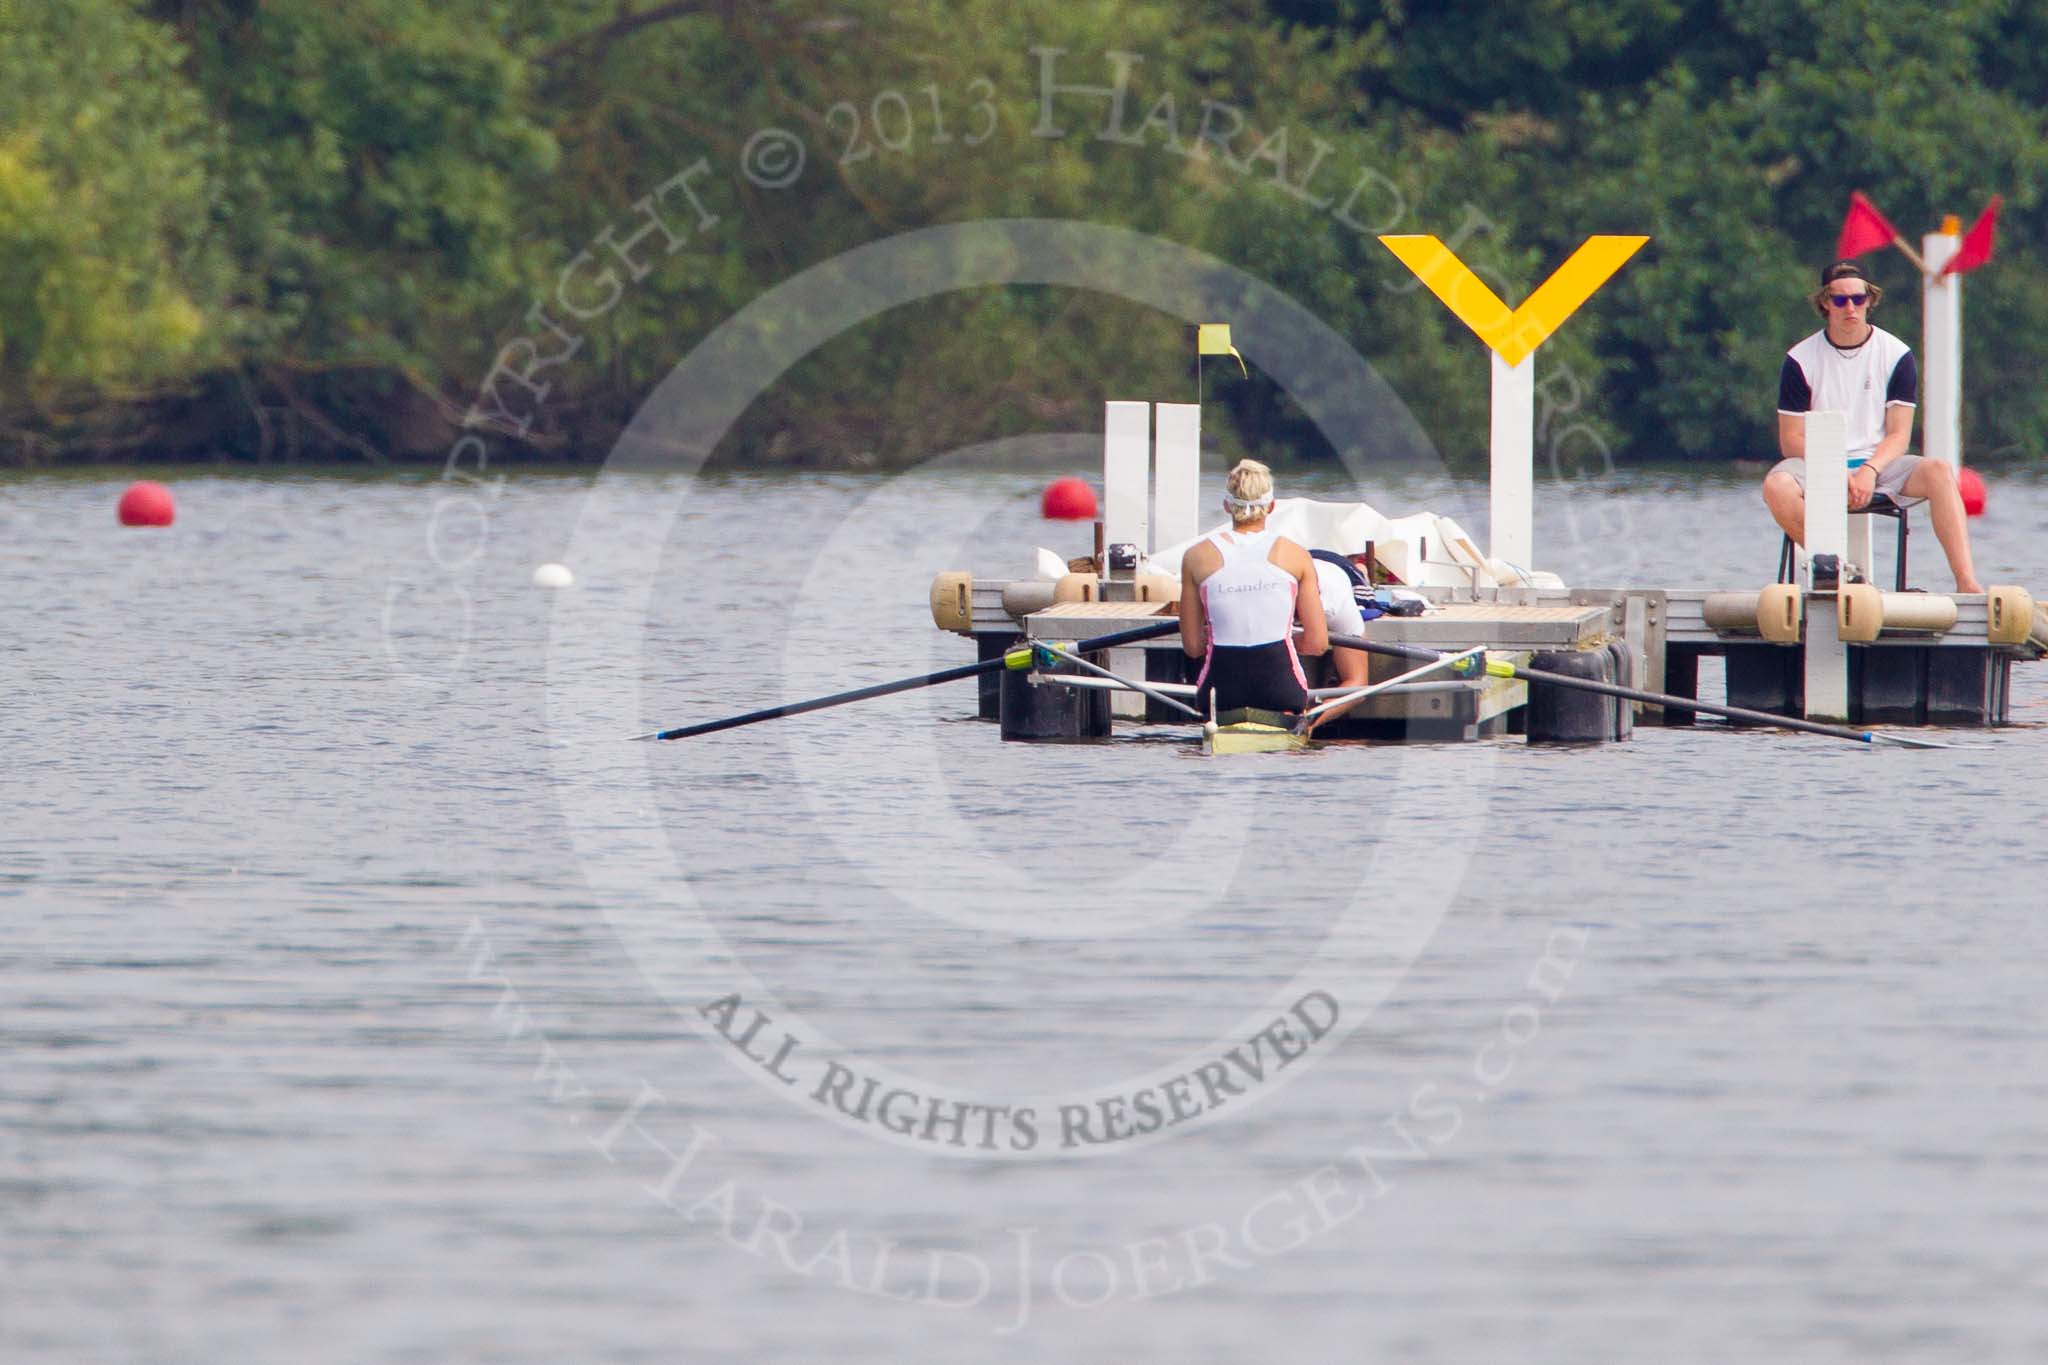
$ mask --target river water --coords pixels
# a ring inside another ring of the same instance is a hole
[[[897,476],[608,480],[524,475],[471,502],[426,477],[177,477],[178,525],[144,533],[113,525],[122,477],[13,475],[0,482],[6,785],[0,843],[0,1354],[7,1361],[1207,1361],[2039,1360],[2048,1350],[2048,1135],[2038,803],[2048,762],[2048,667],[2017,670],[2012,728],[1921,753],[1704,725],[1590,750],[1356,744],[1219,765],[1167,729],[1096,747],[1003,746],[962,683],[670,745],[627,735],[960,663],[966,642],[930,629],[924,592],[935,569],[1019,573],[1033,544],[1084,553],[1083,531],[1037,520],[1042,471],[962,463]],[[1539,488],[1538,559],[1576,583],[1760,584],[1777,554],[1750,475],[1649,471]],[[2048,486],[2010,473],[1975,526],[1981,576],[2048,588]],[[1329,475],[1288,487],[1454,514],[1484,535],[1483,489],[1419,475],[1354,488]],[[578,585],[549,594],[528,581],[542,561],[568,561]],[[1915,581],[1948,583],[1923,520]]]

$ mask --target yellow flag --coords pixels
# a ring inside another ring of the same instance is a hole
[[[1248,370],[1241,355],[1231,342],[1230,326],[1226,324],[1203,324],[1198,326],[1198,355],[1217,355],[1228,354],[1239,360],[1242,373],[1248,378]]]

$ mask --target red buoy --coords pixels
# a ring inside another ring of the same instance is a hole
[[[156,527],[171,526],[175,516],[175,504],[171,492],[161,484],[147,480],[134,482],[124,492],[116,509],[120,525],[135,527]]]
[[[1098,510],[1097,500],[1092,488],[1085,480],[1075,477],[1063,477],[1047,485],[1042,496],[1042,515],[1048,519],[1087,520],[1096,517]]]
[[[1974,517],[1983,514],[1986,505],[1987,489],[1984,481],[1973,468],[1965,467],[1958,472],[1957,482],[1966,515]]]

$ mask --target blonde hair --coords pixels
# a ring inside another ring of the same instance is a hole
[[[1257,460],[1243,459],[1227,475],[1224,505],[1234,524],[1263,518],[1270,510],[1273,497],[1273,480],[1269,467]]]

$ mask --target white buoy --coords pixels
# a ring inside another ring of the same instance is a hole
[[[533,570],[532,583],[538,587],[553,589],[566,588],[573,585],[574,577],[571,571],[564,565],[557,563],[544,563]]]

